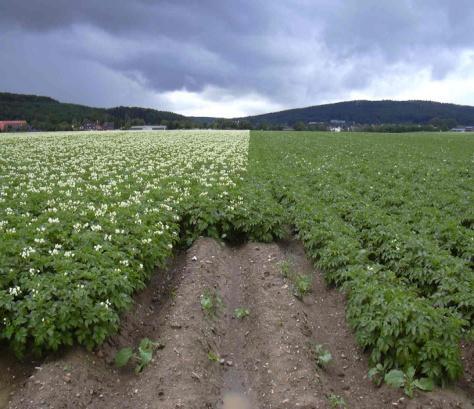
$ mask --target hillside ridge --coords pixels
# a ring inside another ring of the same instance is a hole
[[[232,127],[238,122],[239,127],[290,126],[300,123],[328,123],[333,120],[345,121],[350,124],[378,125],[383,124],[404,124],[425,125],[443,123],[443,129],[459,125],[474,125],[474,106],[419,100],[396,101],[392,100],[355,100],[296,108],[256,115],[232,118],[200,117],[186,116],[173,112],[140,107],[124,106],[101,108],[69,103],[64,103],[50,97],[2,92],[0,96],[0,120],[12,120],[25,119],[34,129],[45,130],[63,130],[76,129],[81,124],[88,121],[101,123],[112,122],[116,128],[125,128],[132,125],[153,124],[163,124],[171,128],[204,127],[213,125],[221,128]]]

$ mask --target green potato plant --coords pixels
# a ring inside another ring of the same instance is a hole
[[[153,358],[153,352],[154,350],[163,348],[165,346],[160,342],[154,342],[147,338],[143,338],[140,342],[138,346],[135,351],[132,348],[128,347],[123,348],[118,351],[115,356],[115,365],[120,368],[126,366],[130,361],[134,361],[136,365],[135,368],[135,373],[140,373],[145,368],[149,365]]]

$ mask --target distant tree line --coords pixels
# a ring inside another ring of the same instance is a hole
[[[441,120],[435,118],[427,124],[391,124],[369,125],[364,125],[356,127],[354,130],[368,132],[382,132],[397,133],[408,132],[429,131],[433,132],[438,131],[446,131],[451,129],[456,126],[456,121],[451,119],[447,119]]]
[[[378,125],[387,124],[403,124],[432,125],[438,128],[447,128],[446,123],[453,126],[460,125],[474,125],[474,107],[428,101],[387,101],[351,101],[294,109],[247,117],[242,119],[249,120],[253,125],[265,122],[271,124],[283,124],[298,128],[301,124],[316,123],[328,123],[332,120],[343,120],[349,123]]]
[[[264,129],[273,130],[282,129],[282,125],[270,124],[264,121],[259,124],[253,124],[247,120],[239,120],[210,118],[188,117],[171,112],[135,107],[118,107],[107,109],[90,107],[74,104],[61,103],[51,98],[38,96],[6,93],[0,93],[0,120],[27,120],[30,130],[51,131],[64,131],[79,130],[87,124],[98,124],[113,123],[114,129],[128,129],[132,126],[137,126],[149,124],[158,125],[166,125],[168,129],[191,129],[195,128],[214,129]]]
[[[254,124],[248,120],[242,119],[225,119],[219,118],[206,125],[212,129],[231,129],[270,130],[282,130],[285,126],[278,124],[271,124],[264,121],[258,124]]]
[[[66,131],[80,129],[84,124],[91,123],[103,124],[108,123],[113,123],[115,129],[126,129],[133,125],[154,124],[165,124],[171,129],[182,129],[197,126],[192,120],[182,115],[170,112],[138,107],[119,107],[107,109],[97,108],[74,104],[61,103],[51,98],[32,95],[26,95],[6,93],[0,93],[0,120],[27,120],[30,129],[46,131]]]
[[[134,107],[97,108],[74,104],[62,103],[48,97],[6,93],[0,93],[0,120],[27,120],[30,130],[53,131],[65,131],[82,129],[86,124],[113,124],[114,129],[126,129],[136,125],[166,125],[168,129],[188,129],[195,128],[280,130],[290,128],[301,131],[319,131],[328,130],[331,120],[342,120],[351,125],[349,130],[371,132],[399,132],[448,130],[459,124],[468,125],[474,124],[474,107],[425,101],[353,101],[330,104],[233,119],[205,117],[187,117],[176,113],[146,108]]]
[[[444,119],[434,118],[426,124],[403,123],[401,124],[396,123],[378,124],[348,124],[341,130],[364,132],[382,132],[397,133],[408,132],[429,131],[433,132],[440,131],[446,131],[451,129],[456,126],[456,121],[452,119]],[[330,124],[322,122],[314,124],[309,124],[299,121],[293,125],[293,129],[297,131],[326,131],[330,130]]]

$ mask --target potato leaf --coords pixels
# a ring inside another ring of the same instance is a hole
[[[386,374],[384,379],[387,384],[393,387],[398,388],[402,387],[404,385],[405,381],[405,376],[403,372],[403,371],[394,369],[390,371]]]
[[[434,383],[432,379],[428,378],[421,378],[414,381],[414,385],[419,389],[425,391],[432,391],[434,388]]]
[[[115,364],[117,367],[121,367],[125,366],[134,355],[133,349],[129,347],[125,347],[118,351],[115,356]]]

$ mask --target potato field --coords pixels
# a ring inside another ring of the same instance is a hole
[[[342,287],[348,294],[347,315],[359,344],[370,350],[372,364],[382,363],[384,369],[413,367],[420,373],[439,381],[456,379],[462,371],[458,342],[472,330],[474,307],[474,138],[431,134],[394,136],[386,134],[372,135],[353,134],[336,137],[332,135],[255,133],[251,140],[249,157],[251,170],[272,194],[284,214],[287,222],[292,224],[315,265],[324,272],[327,282]]]
[[[432,133],[400,134],[240,131],[107,132],[4,134],[0,138],[0,339],[18,359],[40,359],[54,352],[82,346],[93,352],[121,332],[122,319],[134,306],[134,298],[154,282],[157,269],[166,270],[169,260],[191,247],[201,235],[235,247],[251,243],[277,243],[290,240],[301,244],[314,276],[325,278],[317,284],[338,294],[349,335],[366,359],[363,371],[377,384],[398,374],[419,389],[432,389],[427,384],[446,386],[458,381],[467,367],[461,346],[472,345],[474,317],[474,138],[468,134]],[[254,302],[246,289],[260,286],[251,274],[269,275],[249,264],[234,272],[238,262],[227,261],[222,270],[227,284],[209,282],[209,288],[222,288],[225,304],[237,306],[252,320],[253,310],[243,308],[232,293],[226,294],[231,285],[250,305]],[[281,295],[273,294],[267,304],[253,307],[264,316],[280,310]],[[275,260],[276,271],[288,261],[272,247],[265,247],[269,254],[260,260],[265,265]],[[268,288],[282,285],[297,286],[285,274],[268,284]],[[201,298],[189,296],[200,314],[199,300],[210,295],[203,288]],[[282,397],[279,405],[267,403],[259,407],[294,407]],[[279,333],[273,328],[266,340],[270,345]],[[367,403],[348,407],[378,407]],[[164,350],[174,348],[171,337]],[[325,402],[338,401],[329,394]],[[90,402],[83,407],[102,407]],[[255,257],[249,249],[244,258]],[[295,301],[305,304],[303,295]],[[205,256],[212,262],[210,249]]]

